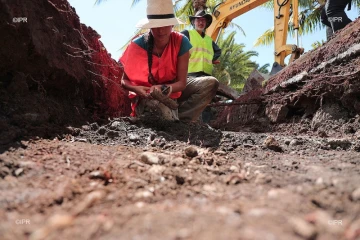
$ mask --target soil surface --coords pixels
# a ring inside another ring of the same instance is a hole
[[[53,139],[36,139],[19,141],[0,155],[0,210],[1,220],[0,233],[3,239],[245,239],[358,239],[360,235],[360,156],[357,143],[360,136],[352,133],[335,138],[307,134],[295,135],[285,128],[283,132],[261,133],[222,132],[203,125],[162,122],[146,122],[128,118],[120,118],[99,124],[95,122],[78,128],[68,127],[70,133],[57,136]]]

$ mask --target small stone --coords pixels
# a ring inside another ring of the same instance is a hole
[[[145,203],[143,202],[136,202],[135,205],[137,208],[143,208],[145,205]]]
[[[148,191],[139,191],[141,192],[137,192],[135,195],[136,198],[148,198],[154,195],[152,194],[154,193],[152,193]]]
[[[91,127],[88,125],[84,125],[80,128],[82,128],[82,130],[87,131],[91,130]]]
[[[353,201],[357,201],[360,200],[360,187],[356,189],[352,192],[351,196],[351,200]]]
[[[81,142],[87,142],[87,139],[85,138],[75,138],[76,141]]]
[[[141,154],[140,158],[141,162],[151,165],[156,164],[163,164],[165,159],[164,155],[162,154],[155,153],[149,152],[145,152]]]
[[[246,180],[246,175],[245,171],[243,171],[240,173],[232,174],[226,178],[225,183],[228,185],[235,185],[240,183]]]
[[[119,121],[114,121],[115,122],[112,122],[110,127],[113,131],[114,130],[126,131],[126,130],[123,124]]]
[[[139,140],[140,140],[140,136],[138,134],[134,134],[132,133],[128,135],[129,139],[131,142],[135,142]]]
[[[302,237],[306,239],[314,239],[317,234],[315,227],[310,224],[304,220],[300,218],[295,218],[295,217],[290,219],[290,223],[292,226],[295,233]]]
[[[239,168],[233,165],[230,167],[230,171],[235,172],[239,172]]]
[[[276,152],[281,152],[283,151],[279,144],[273,136],[268,136],[265,140],[263,144],[264,146],[265,147]]]
[[[183,185],[185,182],[185,178],[181,176],[177,176],[179,175],[175,176],[176,181],[178,185]]]
[[[15,169],[15,173],[14,171],[15,176],[19,176],[24,172],[23,168],[18,168],[16,171]]]
[[[102,180],[106,179],[105,174],[103,172],[99,171],[94,171],[90,173],[89,176],[90,179],[102,179]]]
[[[189,148],[188,146],[185,150],[186,157],[187,156],[192,158],[197,156],[198,154],[198,153],[197,149],[191,146]]]
[[[296,146],[301,144],[301,142],[299,140],[295,139],[294,139],[290,141],[289,145],[292,146]]]
[[[324,182],[323,177],[322,179],[321,177],[316,180],[316,185],[322,185]]]

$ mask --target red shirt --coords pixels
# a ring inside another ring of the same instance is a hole
[[[152,67],[151,71],[156,81],[160,84],[164,83],[168,83],[176,79],[177,75],[177,68],[178,56],[180,49],[183,35],[173,31],[170,35],[170,39],[161,56],[159,57],[153,53],[152,63]],[[139,86],[152,86],[148,81],[148,77],[149,73],[148,69],[148,65],[147,44],[145,44],[145,48],[132,41],[125,51],[123,55],[120,59],[120,62],[124,65],[124,70],[129,79],[134,85]],[[178,98],[181,96],[181,92],[175,92],[170,95],[171,98]],[[133,92],[129,92],[129,97],[133,99],[137,95]]]

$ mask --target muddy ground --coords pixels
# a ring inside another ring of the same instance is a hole
[[[182,123],[144,123],[128,118],[118,118],[108,122],[87,124],[79,128],[68,127],[71,134],[59,135],[53,139],[31,139],[19,141],[0,155],[0,190],[1,239],[263,239],[360,239],[360,157],[357,144],[360,138],[359,132],[340,134],[336,137],[320,136],[305,131],[301,134],[293,134],[289,131],[268,133],[222,132],[203,125],[186,125]],[[351,122],[360,122],[360,118],[352,118]]]

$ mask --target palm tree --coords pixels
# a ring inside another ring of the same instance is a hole
[[[320,16],[321,8],[324,4],[326,0],[298,0],[300,9],[299,14],[299,35],[303,35],[311,33],[323,27],[320,21]],[[188,24],[189,24],[188,16],[194,14],[197,10],[204,9],[208,9],[212,10],[218,4],[227,0],[175,0],[174,5],[176,16],[178,17]],[[274,40],[274,27],[265,31],[256,41],[255,46],[263,45],[267,45],[271,44]],[[261,6],[269,9],[273,9],[274,1],[270,0]],[[352,2],[353,6],[358,8],[360,14],[360,0],[353,0]],[[293,15],[289,23],[289,34],[291,35],[295,34],[292,28]],[[240,31],[245,35],[245,34],[241,27],[233,23],[232,22],[230,26],[237,28]],[[138,3],[143,0],[132,0],[132,7]],[[95,0],[95,4],[99,4],[107,0]],[[182,30],[185,26],[180,26],[178,30]],[[139,31],[134,34],[141,33]]]
[[[299,0],[299,16],[298,14],[299,22],[299,35],[303,35],[310,34],[314,32],[323,28],[324,27],[320,20],[320,16],[322,8],[326,1],[324,0]],[[264,32],[255,42],[254,46],[266,45],[270,45],[274,40],[274,28],[272,27]],[[293,22],[293,17],[296,16],[291,16],[289,23],[288,31],[291,37],[294,35]],[[274,9],[273,1],[269,1],[262,6],[269,9]],[[360,12],[360,0],[353,0],[352,3],[353,7],[358,7]]]
[[[221,82],[230,86],[236,89],[238,89],[242,87],[245,81],[253,69],[259,65],[254,62],[250,60],[251,57],[258,56],[258,53],[254,51],[244,51],[245,44],[237,44],[234,39],[236,32],[232,31],[225,39],[221,36],[218,43],[220,48],[222,49],[222,54],[219,59],[221,63],[215,65],[213,75],[215,77]]]
[[[256,69],[261,73],[265,74],[269,74],[269,72],[268,68],[270,65],[271,64],[267,63],[261,66],[258,64],[256,64]]]

